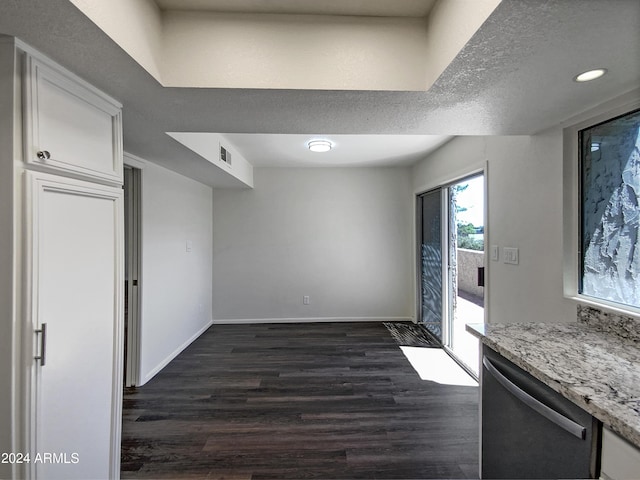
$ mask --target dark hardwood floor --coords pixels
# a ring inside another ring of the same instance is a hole
[[[315,324],[285,324],[213,326],[144,387],[125,390],[123,415],[122,478],[337,479],[362,478],[477,478],[478,460],[478,387],[446,386],[420,379],[382,323],[319,323]]]

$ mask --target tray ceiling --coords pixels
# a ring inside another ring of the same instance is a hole
[[[157,5],[163,10],[192,10],[233,13],[288,14],[337,15],[356,16],[409,17],[417,18],[427,17],[436,0],[308,0],[304,1],[296,0],[273,0],[269,1],[261,0],[155,0]]]
[[[128,23],[137,10],[127,16],[115,11],[115,4],[133,9],[146,5],[153,6],[148,13],[158,15],[158,28],[163,27],[162,14],[152,0],[107,2],[92,0],[91,4],[113,15],[113,24],[125,24],[123,30],[131,36],[115,41],[69,0],[24,0],[0,2],[0,33],[17,37],[124,103],[124,146],[126,151],[213,186],[238,186],[226,175],[218,175],[210,162],[171,137],[165,132],[217,132],[235,143],[248,160],[264,166],[288,162],[284,154],[266,155],[270,141],[279,149],[296,134],[303,140],[316,136],[328,137],[339,144],[331,155],[336,156],[346,151],[346,136],[375,136],[385,140],[398,155],[409,143],[406,136],[495,135],[527,135],[549,129],[603,102],[637,89],[640,84],[639,26],[640,4],[637,0],[616,0],[616,9],[603,0],[580,0],[581,9],[571,1],[556,2],[524,0],[508,0],[500,3],[444,69],[432,86],[422,91],[374,90],[347,90],[165,87],[140,61],[138,53],[149,45],[137,26],[149,27],[148,15],[139,25]],[[594,67],[608,68],[609,73],[601,79],[580,85],[572,80],[576,74]],[[296,148],[300,155],[311,156],[298,141]],[[361,20],[352,17],[335,19],[343,23]],[[176,17],[194,15],[198,12],[175,12]],[[430,15],[436,14],[441,5],[459,4],[445,0]],[[315,158],[331,163],[332,157],[321,155]],[[492,152],[478,152],[479,161]],[[554,129],[549,141],[559,142]],[[135,47],[130,54],[122,45]],[[420,22],[411,18],[393,21]],[[469,20],[467,8],[461,18]],[[158,46],[164,45],[159,31]],[[252,151],[261,152],[257,161]],[[235,43],[241,47],[243,36]]]

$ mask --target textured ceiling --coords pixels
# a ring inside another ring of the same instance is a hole
[[[354,16],[422,17],[426,17],[436,0],[305,0],[272,0],[268,1],[260,0],[155,0],[156,4],[163,10],[198,10],[220,12],[246,13],[283,14],[347,15]]]
[[[212,185],[231,186],[238,183],[212,171],[209,163],[165,134],[169,131],[278,134],[479,135],[531,134],[557,124],[604,101],[640,86],[640,3],[636,0],[615,0],[615,8],[606,0],[504,0],[427,92],[216,89],[164,88],[67,0],[0,0],[0,32],[18,37],[124,103],[124,142],[127,151]],[[587,84],[577,84],[571,80],[577,73],[597,66],[609,68],[609,75]]]

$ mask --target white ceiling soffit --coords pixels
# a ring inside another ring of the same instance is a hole
[[[238,152],[254,167],[316,167],[407,166],[425,158],[428,154],[441,146],[453,137],[442,135],[330,135],[284,134],[195,133],[169,133],[172,137],[208,160],[215,163],[218,155],[217,147],[219,143]],[[313,153],[307,147],[308,142],[315,139],[329,140],[333,145],[332,151],[323,153]]]
[[[297,0],[272,0],[268,1],[260,0],[154,0],[162,10],[190,10],[237,13],[283,14],[306,15],[336,15],[359,16],[405,17],[423,18],[427,16],[436,0],[309,0],[305,1]]]

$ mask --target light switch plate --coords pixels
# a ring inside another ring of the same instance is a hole
[[[512,247],[503,247],[503,263],[517,265],[519,264],[519,253],[518,248]]]
[[[494,261],[498,261],[499,257],[499,249],[498,245],[491,245],[491,260]]]

